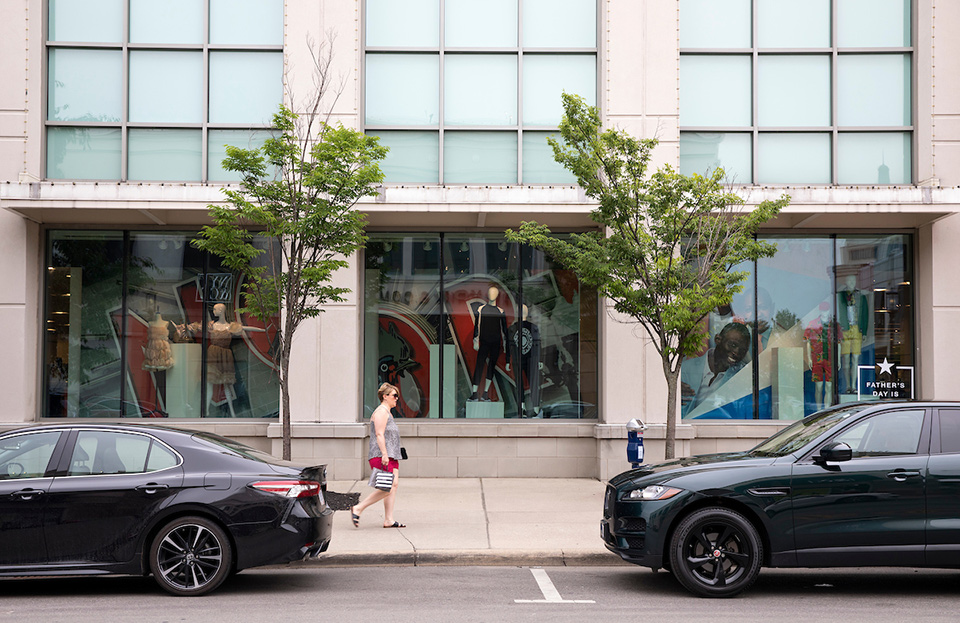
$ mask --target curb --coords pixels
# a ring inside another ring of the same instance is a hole
[[[290,566],[305,567],[390,566],[613,566],[628,564],[612,553],[587,550],[557,551],[493,550],[422,550],[418,551],[373,552],[350,552],[326,553],[319,556],[290,564]]]

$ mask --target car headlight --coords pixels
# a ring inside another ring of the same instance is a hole
[[[641,489],[635,489],[628,492],[623,498],[627,500],[664,500],[673,497],[681,492],[681,489],[659,485],[651,485]]]

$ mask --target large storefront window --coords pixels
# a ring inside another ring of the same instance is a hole
[[[824,407],[849,401],[913,397],[916,383],[913,353],[912,267],[910,237],[905,235],[857,235],[825,237],[796,236],[764,238],[777,244],[777,255],[737,268],[750,272],[742,293],[735,296],[729,308],[717,310],[707,318],[709,338],[701,353],[685,362],[682,371],[683,417],[713,419],[798,419]]]
[[[44,417],[278,417],[279,397],[272,346],[279,321],[264,323],[236,312],[241,305],[242,277],[220,267],[216,258],[201,253],[189,244],[193,234],[181,232],[50,231],[47,248],[46,321],[45,341],[46,395]]]
[[[502,236],[457,234],[373,235],[367,245],[365,270],[364,359],[364,399],[366,416],[376,407],[376,386],[385,381],[400,387],[399,416],[406,417],[447,418],[597,418],[597,300],[595,291],[582,285],[573,273],[559,268],[539,251],[507,242]]]

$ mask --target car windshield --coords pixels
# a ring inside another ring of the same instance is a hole
[[[752,449],[749,454],[756,456],[768,456],[773,457],[784,456],[795,452],[828,430],[871,405],[867,404],[860,404],[852,406],[820,412],[797,422],[775,434]]]

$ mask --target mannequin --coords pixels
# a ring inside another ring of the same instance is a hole
[[[241,336],[244,331],[263,331],[253,327],[244,327],[237,321],[230,322],[226,320],[226,304],[217,302],[213,308],[214,320],[207,323],[207,337],[208,341],[206,365],[207,395],[209,402],[217,406],[227,403],[231,417],[236,417],[233,401],[238,398],[233,387],[236,382],[235,364],[230,342],[236,337]],[[202,328],[201,323],[192,323],[186,328],[191,336],[201,333]]]
[[[515,380],[522,389],[524,375],[529,386],[531,412],[533,417],[538,417],[540,413],[540,371],[543,365],[540,359],[540,347],[541,343],[539,327],[528,320],[529,309],[527,305],[523,305],[521,319],[508,328],[508,344],[506,369],[509,373],[512,365],[516,367]]]
[[[477,357],[473,376],[472,393],[470,400],[478,400],[478,387],[485,366],[486,370],[483,393],[479,397],[480,401],[489,401],[489,389],[492,382],[496,364],[506,345],[507,331],[506,318],[504,312],[497,304],[499,289],[491,284],[488,289],[487,302],[478,308],[474,332],[473,346],[477,353]]]
[[[829,303],[821,302],[819,310],[819,316],[810,322],[804,332],[806,362],[810,369],[814,387],[814,398],[815,410],[823,409],[831,403],[833,394],[832,355],[840,343],[838,326],[835,322],[831,322],[831,312]]]
[[[141,368],[148,371],[161,371],[166,370],[173,366],[174,362],[169,340],[168,322],[162,318],[158,311],[154,319],[147,327],[148,340],[144,348],[144,361]]]
[[[845,382],[845,394],[857,394],[856,380],[862,347],[863,339],[868,329],[869,313],[867,297],[857,289],[857,275],[847,275],[842,278],[842,287],[837,294],[837,313],[839,326],[843,334],[840,351],[839,366]]]

